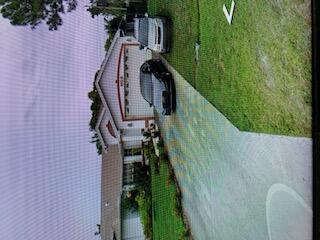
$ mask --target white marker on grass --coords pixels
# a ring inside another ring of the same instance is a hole
[[[228,11],[224,3],[223,8],[224,15],[226,16],[226,17],[229,24],[230,25],[231,25],[233,17],[234,10],[235,8],[235,4],[234,0],[232,0],[231,6],[230,13]]]

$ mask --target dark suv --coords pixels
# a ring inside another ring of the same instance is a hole
[[[154,59],[146,61],[141,67],[140,70],[140,87],[141,93],[144,98],[150,105],[150,106],[154,106],[156,110],[164,115],[170,115],[175,109],[175,93],[174,82],[171,74],[164,65],[160,59],[152,60]]]

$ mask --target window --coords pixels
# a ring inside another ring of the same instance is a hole
[[[158,32],[157,37],[157,42],[155,43],[160,44],[161,42],[161,28],[159,27],[157,27],[157,34]]]
[[[123,167],[123,183],[124,187],[126,185],[132,185],[134,182],[134,164],[130,163],[132,164],[124,164]]]
[[[141,167],[142,167],[141,163],[137,162],[133,163],[123,164],[123,186],[130,185],[132,185],[140,182],[141,180],[141,174],[143,173]]]

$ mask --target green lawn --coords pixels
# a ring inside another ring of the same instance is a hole
[[[174,0],[148,0],[148,10],[151,15],[160,15],[170,17],[173,23],[173,45],[171,53],[163,55],[183,76],[192,85],[236,126],[241,130],[277,134],[300,136],[311,136],[311,31],[310,0],[272,0],[268,1],[258,0],[247,1],[235,0],[236,6],[232,25],[228,25],[222,10],[223,3],[230,9],[231,0]],[[194,47],[196,40],[200,40],[200,62],[196,64]]]
[[[199,28],[198,20],[197,1],[193,0],[148,0],[148,7],[150,15],[157,15],[166,16],[170,18],[173,25],[172,54],[166,54],[165,57],[171,62],[180,73],[183,73],[184,77],[193,85],[195,81],[196,71],[196,65],[194,59],[194,44],[197,40],[198,36],[198,26]]]
[[[152,210],[153,226],[153,240],[178,240],[183,232],[185,228],[182,219],[176,216],[174,212],[174,205],[175,187],[174,183],[167,186],[168,166],[166,162],[161,162],[159,174],[155,173],[154,163],[151,164],[152,168],[151,186],[152,192],[152,204],[153,212]]]

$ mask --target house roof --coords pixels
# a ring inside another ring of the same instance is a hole
[[[99,84],[98,84],[103,75],[103,73],[108,62],[114,47],[117,41],[117,40],[120,36],[121,30],[119,29],[114,36],[111,44],[101,65],[100,70],[95,80],[95,85],[98,91],[100,96],[102,99],[103,104],[107,107],[108,107],[106,100],[102,91]]]
[[[119,145],[109,145],[107,153],[103,152],[102,151],[101,193],[101,240],[113,240],[114,233],[117,239],[121,239],[121,218],[120,209],[122,186],[122,159],[120,147]]]
[[[106,64],[107,64],[110,57],[115,44],[120,36],[121,30],[119,29],[114,36],[114,37],[110,46],[103,61],[101,65],[101,67],[97,76],[94,83],[96,87],[102,102],[103,106],[103,107],[99,114],[97,123],[95,129],[98,135],[100,141],[104,150],[106,151],[108,149],[108,145],[106,145],[103,138],[99,128],[104,115],[107,111],[112,116],[109,106],[108,105],[104,95],[100,87],[99,82],[101,79],[105,70]],[[114,122],[112,117],[112,124],[115,126]]]

